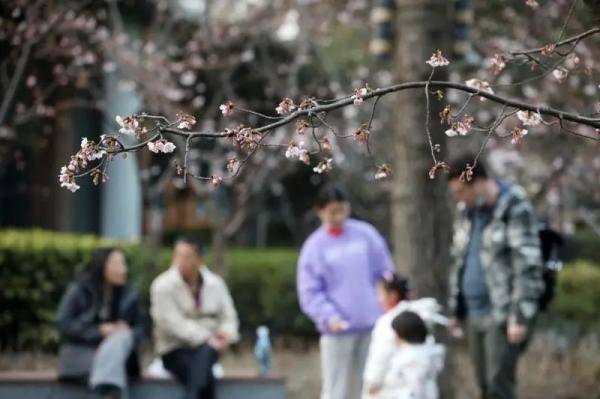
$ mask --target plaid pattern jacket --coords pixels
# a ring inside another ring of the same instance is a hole
[[[543,292],[542,265],[538,227],[533,208],[526,198],[525,190],[520,186],[512,185],[498,198],[491,218],[483,232],[483,246],[481,256],[482,265],[484,270],[492,307],[492,316],[499,322],[504,322],[511,318],[522,324],[528,323],[537,314],[539,298]],[[452,260],[450,276],[450,296],[448,304],[450,314],[462,318],[466,315],[461,292],[461,283],[465,257],[469,245],[471,222],[467,207],[459,203],[454,226],[453,242],[451,250]]]

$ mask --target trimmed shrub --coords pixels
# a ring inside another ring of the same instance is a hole
[[[589,325],[600,320],[600,265],[594,264],[590,262],[580,260],[566,266],[559,274],[556,289],[556,294],[552,306],[552,313],[565,318],[572,319],[584,325]]]

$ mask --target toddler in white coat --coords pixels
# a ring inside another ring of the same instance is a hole
[[[392,381],[388,379],[393,359],[398,367],[398,358],[400,350],[398,346],[397,335],[392,326],[392,321],[403,312],[411,311],[420,316],[426,326],[425,333],[425,343],[418,347],[406,346],[403,357],[406,360],[416,355],[419,351],[424,353],[425,358],[431,355],[439,358],[440,352],[443,364],[443,346],[435,344],[434,337],[427,333],[434,323],[447,324],[447,319],[439,314],[441,307],[434,298],[424,298],[417,300],[410,300],[410,290],[407,280],[394,273],[386,276],[384,280],[378,285],[378,295],[379,301],[385,312],[376,323],[371,336],[371,342],[363,379],[364,388],[363,399],[382,399],[388,396],[383,396],[388,389],[384,386]]]

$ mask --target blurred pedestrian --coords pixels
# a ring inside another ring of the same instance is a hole
[[[425,323],[419,315],[410,311],[403,311],[392,320],[392,327],[395,337],[395,349],[385,370],[382,382],[367,398],[374,397],[381,399],[436,399],[440,396],[437,384],[437,378],[443,367],[445,351],[443,346],[427,340],[428,330]]]
[[[383,275],[393,271],[393,262],[385,240],[371,224],[350,218],[350,206],[344,194],[339,188],[327,186],[319,192],[316,203],[316,210],[322,225],[310,235],[303,245],[298,263],[297,286],[300,303],[303,311],[313,320],[321,334],[320,343],[322,374],[322,388],[321,399],[348,399],[360,397],[365,360],[367,355],[371,330],[381,311],[377,302],[376,285]]]
[[[127,397],[128,376],[139,376],[140,372],[136,347],[146,334],[146,318],[140,308],[138,292],[126,284],[127,268],[123,251],[117,248],[109,247],[94,250],[87,268],[78,279],[71,284],[61,300],[58,312],[58,327],[60,335],[59,368],[59,378],[68,381],[87,381],[92,389],[108,398]]]
[[[449,311],[451,315],[450,332],[462,337],[462,326],[466,327],[469,348],[482,398],[511,399],[516,398],[516,370],[519,357],[526,347],[544,288],[538,224],[532,207],[523,188],[499,179],[489,177],[481,160],[464,172],[466,165],[473,162],[474,155],[452,162],[449,178],[449,187],[458,204],[455,221],[452,251],[453,261],[450,277]]]
[[[230,345],[238,339],[238,317],[228,289],[223,279],[210,271],[204,261],[199,243],[192,237],[181,237],[176,241],[172,266],[155,279],[151,287],[151,313],[154,324],[155,351],[161,356],[164,367],[186,386],[186,399],[213,399],[215,395],[215,377],[212,369],[218,359],[219,354],[228,349]]]
[[[431,333],[434,323],[447,324],[447,318],[440,314],[442,308],[434,298],[412,299],[408,280],[395,273],[387,273],[377,286],[379,304],[385,312],[377,321],[371,335],[371,340],[363,380],[364,387],[363,399],[371,399],[380,398],[385,377],[397,348],[396,342],[397,338],[392,326],[392,322],[401,312],[411,311],[419,315],[427,327],[427,339],[429,343],[434,343],[434,339]]]

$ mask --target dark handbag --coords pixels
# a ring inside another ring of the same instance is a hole
[[[87,377],[90,371],[96,350],[96,348],[88,345],[75,344],[71,343],[63,343],[60,347],[58,357],[58,378],[61,380],[78,380]]]

